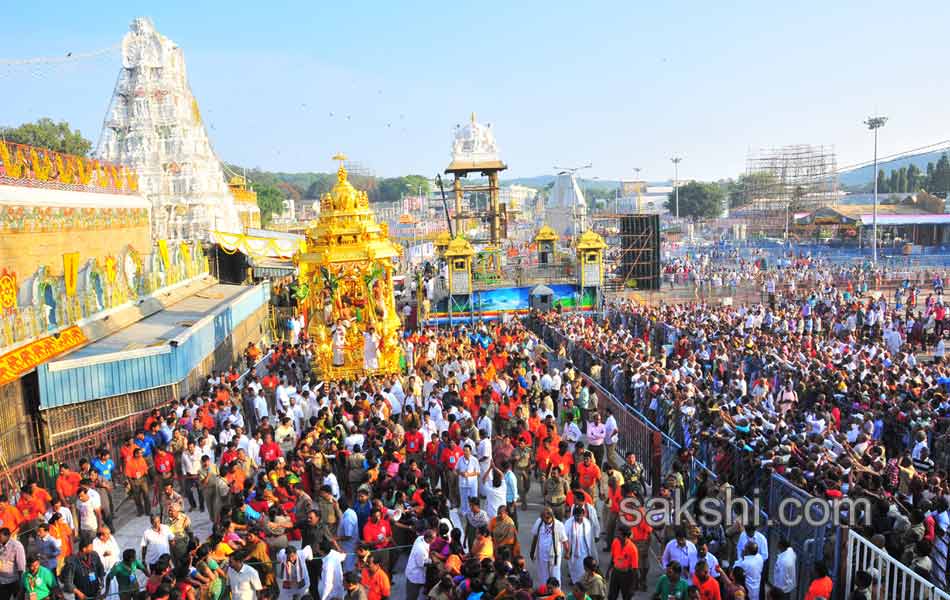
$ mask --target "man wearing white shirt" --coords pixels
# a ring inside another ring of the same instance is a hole
[[[779,540],[778,545],[779,552],[776,559],[773,571],[772,582],[772,586],[780,592],[782,600],[791,600],[797,583],[797,557],[795,552],[791,547],[789,541],[784,537]]]
[[[477,447],[477,453],[480,469],[480,473],[484,473],[488,471],[492,464],[492,452],[493,450],[490,435],[484,431],[480,431],[480,438]]]
[[[720,573],[719,562],[715,555],[707,551],[708,547],[706,543],[700,543],[697,548],[697,555],[695,561],[689,565],[689,576],[695,575],[696,565],[703,562],[707,564],[709,576],[715,579],[719,577]]]
[[[308,570],[304,560],[293,546],[289,546],[278,559],[276,571],[276,578],[279,591],[279,600],[296,600],[309,593],[310,581]]]
[[[764,535],[760,532],[756,531],[756,526],[750,523],[745,526],[744,532],[740,533],[737,544],[737,560],[741,559],[744,555],[744,550],[747,544],[751,541],[756,543],[758,549],[758,553],[762,558],[763,562],[767,562],[769,557],[768,554],[768,542]]]
[[[229,567],[227,570],[227,580],[230,587],[231,595],[232,600],[256,600],[258,592],[262,591],[263,589],[257,570],[250,566],[245,564],[240,554],[232,554],[229,559]]]
[[[253,403],[256,417],[257,417],[257,423],[260,424],[261,420],[266,417],[269,417],[269,409],[267,400],[262,389],[258,391]]]
[[[619,430],[617,422],[612,409],[606,408],[607,417],[604,423],[605,431],[605,447],[607,459],[609,463],[616,454],[616,445],[619,440]]]
[[[481,471],[479,462],[473,454],[469,445],[464,446],[463,456],[459,458],[456,468],[458,475],[459,494],[460,502],[459,510],[460,514],[467,514],[470,509],[468,501],[469,498],[478,496],[478,482]]]
[[[572,583],[579,584],[585,573],[584,560],[589,556],[597,557],[595,538],[596,538],[591,521],[585,517],[585,508],[576,504],[573,510],[573,516],[565,521],[564,526],[570,552],[568,563],[568,570]]]
[[[285,414],[289,412],[290,408],[290,397],[296,394],[296,389],[292,386],[288,385],[286,381],[282,381],[280,385],[276,388],[275,394],[278,404],[278,408],[282,410]]]
[[[337,536],[337,540],[346,556],[343,569],[348,572],[352,570],[355,562],[355,554],[360,538],[358,523],[358,515],[352,507],[347,506],[343,512],[338,527]],[[346,504],[341,502],[341,508]]]
[[[181,455],[181,465],[183,476],[183,495],[189,504],[189,510],[193,512],[198,505],[203,512],[204,508],[204,495],[201,491],[199,485],[199,470],[201,466],[201,453],[193,441],[188,441],[187,448]],[[197,496],[197,504],[194,497]]]
[[[263,444],[260,431],[256,431],[248,441],[247,454],[255,466],[260,466],[260,449]]]
[[[395,417],[400,415],[402,413],[403,407],[401,400],[394,395],[391,391],[384,390],[381,394],[389,405],[391,409],[390,415]]]
[[[324,469],[323,485],[329,486],[331,495],[334,499],[339,500],[340,498],[340,487],[336,476],[329,467],[325,466]]]
[[[97,536],[93,541],[93,551],[97,553],[107,574],[114,565],[120,561],[121,557],[121,552],[117,542],[111,534],[109,528],[104,525],[99,528]]]
[[[321,549],[325,554],[322,559],[322,567],[321,576],[319,584],[319,594],[320,600],[331,600],[341,598],[345,595],[343,583],[343,572],[342,565],[347,556],[340,551],[335,543],[324,541],[321,545]]]
[[[685,529],[677,528],[675,535],[675,539],[668,542],[662,554],[661,563],[665,570],[670,562],[675,560],[681,565],[693,565],[697,556],[697,551],[695,545],[686,539]]]
[[[149,567],[156,563],[163,554],[170,554],[170,541],[174,538],[173,534],[168,526],[161,524],[161,519],[157,514],[150,517],[151,525],[143,534],[140,545],[144,564]]]
[[[764,568],[764,562],[755,541],[751,541],[746,545],[741,559],[735,563],[735,567],[741,567],[745,573],[746,577],[746,587],[749,593],[748,596],[749,600],[759,600],[762,583],[762,575]]]
[[[219,432],[218,440],[221,446],[226,446],[235,438],[235,433],[232,427],[230,422],[225,422],[223,427],[220,433]]]
[[[431,562],[429,554],[430,544],[435,540],[435,534],[433,530],[427,530],[417,538],[413,544],[405,569],[406,581],[406,600],[418,600],[419,594],[426,582],[426,566]]]
[[[482,414],[479,419],[477,423],[477,428],[483,432],[482,437],[488,438],[492,438],[493,434],[493,423],[491,418],[486,414]]]

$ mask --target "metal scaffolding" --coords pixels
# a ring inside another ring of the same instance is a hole
[[[766,233],[775,233],[785,230],[795,212],[810,212],[836,203],[838,188],[836,157],[833,146],[791,145],[760,150],[757,154],[748,158],[743,188],[744,206],[735,212],[736,216],[744,216],[747,220],[749,230]]]
[[[658,289],[660,264],[659,220],[656,215],[601,213],[593,213],[591,217],[592,229],[598,233],[607,241],[608,247],[604,255],[605,291],[614,292],[626,289]]]

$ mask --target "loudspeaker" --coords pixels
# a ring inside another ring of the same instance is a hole
[[[660,231],[658,215],[626,215],[621,218],[621,247],[622,253],[620,274],[625,287],[635,289],[660,290]]]

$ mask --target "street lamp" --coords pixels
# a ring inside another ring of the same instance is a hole
[[[874,155],[873,180],[874,184],[873,191],[873,214],[872,237],[872,265],[877,267],[878,249],[878,236],[877,223],[878,201],[878,172],[877,165],[878,129],[884,126],[887,121],[887,117],[883,116],[867,118],[864,123],[874,134]]]
[[[681,157],[673,157],[670,159],[674,165],[674,179],[673,183],[675,196],[675,216],[678,221],[680,217],[679,208],[679,198],[677,180],[678,182],[678,165],[682,159]]]

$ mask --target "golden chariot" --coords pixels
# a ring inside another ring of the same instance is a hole
[[[297,255],[304,313],[307,317],[307,330],[314,343],[314,370],[319,378],[330,381],[358,379],[365,375],[397,373],[400,369],[401,350],[400,341],[401,322],[396,309],[393,286],[394,259],[400,257],[401,249],[389,240],[387,225],[377,223],[366,193],[355,188],[347,179],[343,155],[336,155],[333,160],[340,160],[336,184],[321,198],[319,218],[308,227],[306,234],[306,251]]]

